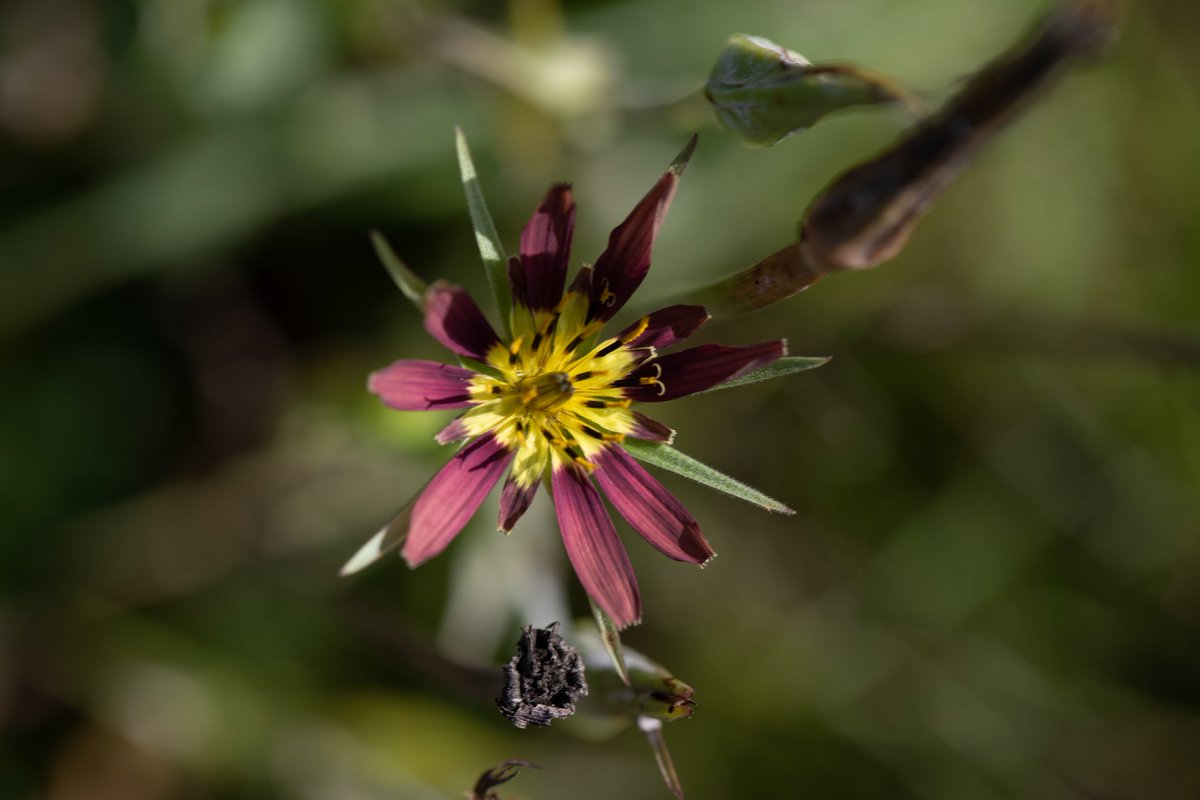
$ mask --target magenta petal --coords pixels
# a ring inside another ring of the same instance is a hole
[[[652,441],[671,443],[674,439],[675,431],[671,428],[638,411],[632,411],[634,426],[628,435],[634,438]]]
[[[660,357],[640,366],[617,384],[623,387],[625,395],[636,401],[647,402],[671,400],[708,389],[722,382],[751,372],[775,361],[786,354],[786,344],[782,339],[751,346],[741,347],[711,344],[698,346]]]
[[[486,360],[486,352],[500,340],[483,314],[464,288],[441,281],[429,285],[424,298],[425,316],[425,326],[430,335],[455,353],[482,361]]]
[[[627,341],[628,347],[651,347],[663,349],[688,338],[711,318],[704,306],[696,305],[673,305],[651,313],[648,317],[645,329],[634,338]],[[641,324],[639,320],[622,332],[619,337],[623,341]]]
[[[622,628],[640,622],[641,612],[640,596],[631,564],[598,493],[581,469],[563,468],[552,473],[552,489],[556,512],[565,548],[576,574],[590,597]]]
[[[537,480],[527,487],[523,487],[511,477],[505,483],[500,500],[499,529],[509,533],[528,508],[537,492],[538,484]]]
[[[552,187],[522,232],[520,243],[520,259],[510,259],[508,269],[514,302],[533,310],[554,308],[561,298],[565,280],[575,216],[575,207],[569,185],[559,184]]]
[[[439,471],[426,487],[414,504],[408,537],[401,553],[410,566],[414,567],[440,553],[466,524],[486,497],[512,459],[512,454],[489,434],[467,444]]]
[[[443,445],[468,438],[469,432],[466,425],[461,416],[454,419],[435,435],[435,441]]]
[[[695,519],[677,499],[620,447],[607,447],[597,460],[596,479],[611,503],[637,532],[658,550],[672,559],[703,565],[715,553],[703,536]]]
[[[626,303],[648,272],[653,244],[675,193],[679,180],[679,176],[694,144],[694,140],[680,157],[680,165],[667,171],[635,207],[624,221],[611,232],[607,247],[595,263],[588,318],[608,320]]]
[[[475,374],[469,370],[454,366],[425,360],[400,360],[384,368],[371,373],[368,380],[368,389],[379,397],[389,407],[400,410],[427,410],[437,408],[461,408],[469,405],[469,379]]]

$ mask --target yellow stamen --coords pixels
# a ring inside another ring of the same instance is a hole
[[[580,293],[568,293],[552,312],[514,309],[514,339],[490,349],[486,360],[495,374],[478,374],[471,381],[470,395],[474,408],[462,417],[469,436],[492,432],[507,447],[516,452],[513,475],[526,486],[541,479],[544,469],[551,464],[594,471],[598,455],[636,430],[636,422],[629,410],[632,401],[618,384],[627,380],[630,372],[647,361],[647,348],[630,349],[624,346],[648,330],[649,318],[642,318],[623,336],[611,337],[594,345],[605,320],[587,318],[588,298]],[[615,296],[606,283],[599,295],[599,303],[615,304]]]
[[[598,297],[600,303],[606,306],[612,306],[615,304],[616,296],[610,289],[610,285],[608,279],[603,279],[601,291],[599,298]]]
[[[645,316],[640,319],[634,328],[631,329],[621,337],[621,343],[627,344],[635,340],[645,332],[649,324],[649,317]]]

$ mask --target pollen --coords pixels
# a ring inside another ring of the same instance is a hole
[[[569,292],[553,311],[536,311],[514,308],[512,341],[494,346],[486,359],[492,373],[476,375],[472,380],[472,408],[462,418],[471,436],[491,432],[499,441],[517,453],[512,477],[526,487],[540,480],[548,469],[566,467],[594,471],[596,457],[606,448],[621,441],[635,429],[634,415],[620,382],[654,354],[650,348],[629,346],[649,325],[645,318],[622,336],[597,340],[600,325],[579,313],[587,298]]]

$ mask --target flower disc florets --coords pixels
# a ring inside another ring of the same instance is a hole
[[[478,374],[471,380],[470,394],[478,404],[461,418],[470,436],[491,432],[502,445],[517,453],[513,476],[526,486],[539,481],[546,466],[558,468],[571,462],[592,472],[595,458],[609,443],[620,442],[636,428],[630,398],[624,396],[622,382],[632,370],[655,355],[654,348],[629,346],[648,325],[648,317],[623,336],[593,342],[601,325],[585,322],[586,299],[570,292],[553,312],[541,312],[514,330],[515,338],[509,345],[498,344],[489,351],[486,362],[496,375]],[[652,376],[637,379],[639,385],[662,386],[658,377]]]

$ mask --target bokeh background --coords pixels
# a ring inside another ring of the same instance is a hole
[[[349,580],[336,570],[448,457],[431,439],[446,415],[389,412],[364,390],[366,373],[399,357],[445,358],[372,254],[366,232],[378,227],[416,271],[486,291],[454,162],[452,125],[463,126],[508,247],[551,180],[573,181],[580,207],[574,261],[587,261],[695,129],[702,139],[661,235],[642,298],[662,300],[743,267],[790,241],[805,205],[831,176],[892,140],[908,121],[886,110],[842,114],[770,150],[748,151],[719,129],[693,97],[727,35],[765,35],[816,60],[851,60],[894,74],[935,103],[1046,11],[1047,0],[791,0],[787,2],[279,0],[9,0],[0,16],[0,797],[60,800],[459,798],[484,768],[516,756],[540,762],[501,793],[532,798],[666,798],[645,740],[631,729],[607,737],[578,717],[545,730],[513,730],[459,665],[506,661],[520,625],[584,601],[565,565],[544,497],[509,539],[492,531],[493,503],[442,557],[414,572],[392,558]],[[941,201],[899,258],[871,272],[834,276],[769,311],[708,327],[700,339],[745,343],[786,335],[793,354],[834,356],[827,367],[782,381],[680,401],[656,410],[679,431],[677,446],[789,503],[799,514],[782,518],[663,475],[701,521],[721,556],[703,572],[664,560],[625,530],[646,601],[645,623],[625,638],[697,688],[697,715],[665,731],[689,798],[1192,798],[1200,796],[1200,270],[1200,12],[1194,4],[1144,0],[1128,7],[1118,47],[1106,61],[1077,70],[999,139]]]

